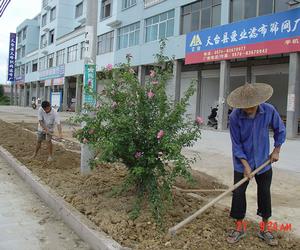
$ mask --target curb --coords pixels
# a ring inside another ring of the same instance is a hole
[[[35,175],[20,162],[11,155],[7,150],[0,146],[0,154],[14,169],[19,175],[45,203],[57,213],[70,228],[76,232],[79,237],[87,243],[95,250],[125,250],[130,248],[122,247],[119,243],[115,241],[109,236],[103,232],[99,231],[96,225],[94,224],[81,214],[72,206],[59,196],[49,187],[41,183],[41,179]]]

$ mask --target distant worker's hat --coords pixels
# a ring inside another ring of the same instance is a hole
[[[247,83],[242,86],[237,88],[230,93],[227,99],[227,101],[228,105],[234,108],[248,108],[253,107],[265,102],[271,97],[273,93],[273,89],[270,85],[263,83]]]

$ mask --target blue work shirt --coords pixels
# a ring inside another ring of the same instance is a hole
[[[274,147],[279,147],[284,143],[286,135],[286,130],[282,120],[279,114],[273,106],[267,103],[259,104],[255,117],[251,118],[241,109],[234,109],[230,116],[230,132],[232,144],[232,149],[234,168],[235,171],[242,173],[244,172],[244,167],[242,164],[240,159],[246,159],[252,169],[252,171],[269,159],[270,151],[269,128],[273,129],[274,133]],[[266,172],[272,167],[268,165],[257,174],[260,174]]]

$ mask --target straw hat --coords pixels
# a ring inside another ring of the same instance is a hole
[[[270,85],[263,83],[247,83],[242,86],[237,88],[230,93],[227,99],[227,101],[228,105],[234,108],[248,108],[253,107],[265,102],[266,101],[271,97],[273,93],[273,89]]]

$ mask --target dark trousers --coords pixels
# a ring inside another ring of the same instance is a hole
[[[259,175],[255,175],[255,179],[257,184],[257,206],[258,204],[257,215],[258,215],[265,219],[271,218],[271,198],[270,189],[272,178],[272,167],[271,169]],[[237,189],[233,191],[231,210],[230,216],[235,219],[244,219],[246,212],[246,191],[249,181],[247,181]],[[244,174],[234,171],[234,184],[235,184],[244,178]]]

